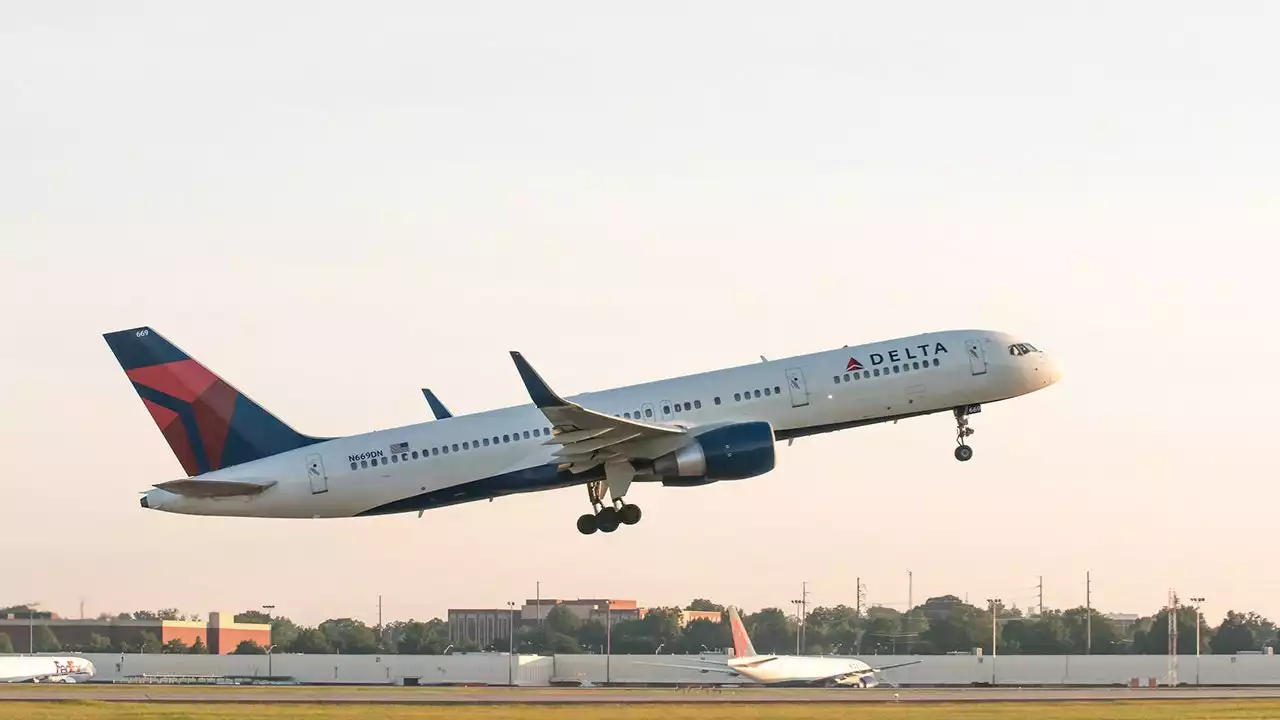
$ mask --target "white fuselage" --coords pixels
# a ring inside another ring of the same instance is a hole
[[[826,680],[835,685],[849,685],[861,687],[872,687],[877,684],[873,669],[865,663],[852,658],[789,656],[761,656],[729,660],[728,666],[753,682],[764,684],[805,684]]]
[[[57,682],[70,683],[87,682],[96,673],[92,662],[81,658],[71,657],[0,655],[0,682]]]
[[[1011,354],[1008,347],[1019,340],[998,331],[962,330],[926,334],[577,395],[566,399],[598,412],[641,419],[648,423],[700,427],[747,421],[768,421],[779,440],[1012,398],[1043,388],[1057,380],[1058,369],[1045,353]],[[274,485],[261,494],[221,498],[186,497],[158,489],[145,494],[145,507],[178,513],[249,517],[334,518],[425,509],[486,498],[584,483],[597,478],[556,471],[555,445],[545,445],[551,424],[534,404],[527,404],[329,440],[199,476],[199,480],[275,481]]]

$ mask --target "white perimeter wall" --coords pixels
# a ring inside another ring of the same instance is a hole
[[[507,684],[509,665],[513,679],[519,685],[546,685],[553,681],[580,681],[626,683],[670,683],[703,684],[743,683],[744,679],[677,668],[654,667],[648,664],[696,664],[694,656],[574,655],[509,657],[503,654],[460,654],[444,656],[370,655],[274,655],[270,661],[270,674],[293,677],[307,683],[402,683],[405,677],[419,677],[422,684],[447,683]],[[903,685],[963,685],[992,682],[1003,685],[1128,684],[1134,678],[1144,685],[1153,678],[1163,684],[1168,669],[1166,656],[1011,656],[994,658],[969,656],[880,656],[860,657],[873,667],[918,659],[921,664],[885,671],[881,677]],[[96,665],[96,680],[111,681],[137,675],[268,675],[268,657],[227,655],[95,654],[83,654]],[[1179,657],[1179,681],[1190,685],[1196,682],[1198,665],[1200,684],[1280,685],[1280,656],[1223,656]]]

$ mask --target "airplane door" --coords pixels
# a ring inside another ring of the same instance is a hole
[[[322,460],[320,454],[312,454],[307,456],[307,472],[312,493],[317,494],[327,492],[327,476],[324,470]]]
[[[970,340],[965,343],[967,353],[971,367],[971,371],[972,375],[984,375],[987,371],[987,365],[985,357],[985,353],[980,342],[976,340]]]
[[[645,403],[641,406],[642,408],[643,416],[642,420],[646,422],[652,422],[657,420],[654,411],[654,405],[651,403]]]
[[[802,370],[798,368],[786,369],[786,374],[792,407],[800,407],[807,406],[809,403],[807,388]]]
[[[663,400],[661,403],[661,419],[664,421],[669,421],[673,419],[672,404],[669,400]]]

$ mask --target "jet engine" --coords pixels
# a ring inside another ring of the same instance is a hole
[[[775,467],[775,438],[769,422],[758,421],[728,425],[712,429],[696,436],[691,443],[655,459],[652,464],[653,474],[661,478],[663,486],[689,487],[727,480],[739,480],[767,473]]]

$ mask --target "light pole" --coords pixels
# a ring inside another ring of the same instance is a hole
[[[995,659],[997,655],[997,611],[1002,599],[997,598],[988,598],[988,602],[990,606],[990,610],[992,617],[992,655],[993,663],[992,665],[993,687],[996,683]]]
[[[605,600],[606,614],[606,684],[611,683],[611,630],[612,626],[611,619],[611,600]]]
[[[513,670],[512,666],[514,651],[514,609],[515,603],[508,600],[507,605],[509,609],[509,626],[508,630],[509,640],[509,649],[508,662],[509,678],[508,685],[513,686]]]
[[[268,677],[274,677],[273,673],[272,656],[273,650],[277,646],[273,644],[266,647],[266,652],[268,659]]]
[[[1206,599],[1202,597],[1194,597],[1189,600],[1195,605],[1196,615],[1196,684],[1200,685],[1200,666],[1201,644],[1201,633],[1202,615],[1200,606]]]

